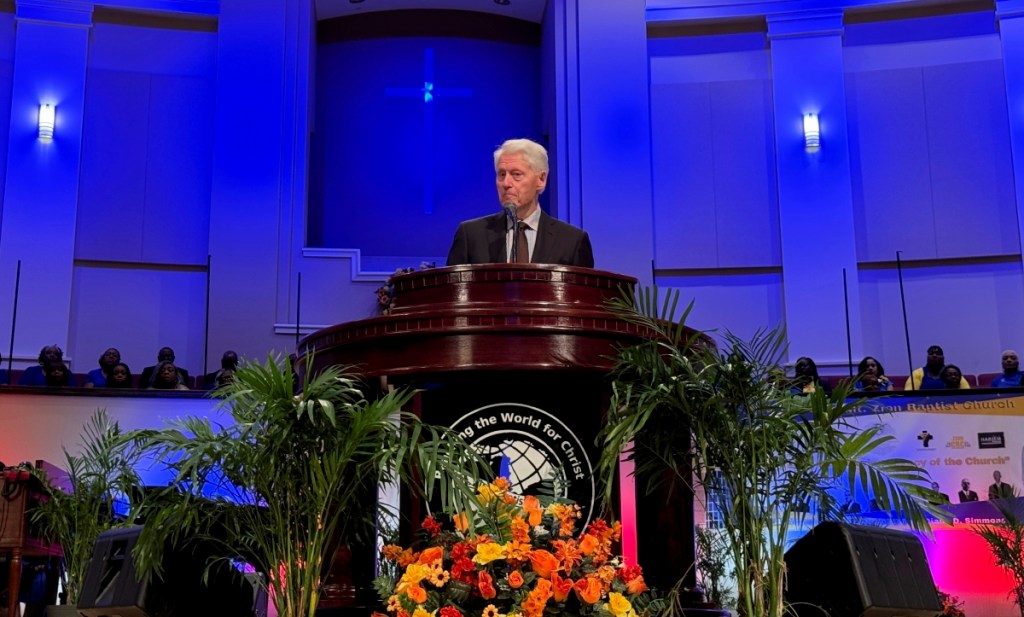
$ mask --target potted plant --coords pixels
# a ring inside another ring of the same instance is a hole
[[[929,530],[927,514],[947,519],[923,469],[905,459],[871,460],[872,452],[892,438],[879,433],[880,428],[856,429],[843,416],[853,408],[846,402],[848,386],[837,388],[830,398],[819,389],[810,396],[791,395],[788,383],[777,378],[786,339],[781,329],[758,333],[748,342],[726,334],[724,351],[702,342],[706,339],[683,328],[692,303],[675,324],[678,291],[659,302],[657,289],[647,289],[634,296],[626,292],[612,302],[612,310],[647,334],[643,342],[619,350],[609,417],[598,438],[604,449],[597,471],[610,498],[619,457],[624,452],[634,461],[638,486],[652,490],[666,483],[704,491],[708,507],[721,513],[721,528],[728,544],[738,586],[738,612],[751,617],[780,617],[784,616],[785,552],[791,527],[816,510],[820,519],[842,519],[842,506],[832,494],[843,484],[873,496],[882,506],[917,530]]]
[[[48,489],[48,497],[31,510],[30,520],[39,535],[59,544],[63,551],[62,584],[66,593],[63,604],[76,606],[90,562],[95,541],[102,532],[132,524],[132,513],[117,514],[118,505],[128,507],[128,496],[136,494],[141,483],[135,469],[143,453],[136,443],[134,432],[123,432],[117,422],[111,420],[104,410],[100,409],[92,415],[83,430],[83,440],[76,455],[63,446],[66,479],[49,478],[41,469],[35,471]]]
[[[414,393],[398,389],[375,397],[366,396],[357,379],[337,366],[313,373],[312,357],[308,357],[300,389],[289,362],[268,358],[265,362],[245,364],[235,372],[233,381],[214,392],[234,420],[229,426],[215,426],[206,418],[184,418],[147,434],[148,444],[173,472],[173,482],[145,513],[145,524],[134,553],[140,576],[152,571],[159,575],[164,546],[181,546],[204,540],[220,560],[244,559],[267,577],[262,582],[281,617],[312,617],[317,608],[323,581],[340,544],[372,542],[379,514],[372,503],[378,484],[403,481],[403,488],[417,489],[425,478],[438,478],[424,489],[427,498],[436,490],[443,507],[465,508],[478,478],[490,470],[467,444],[447,430],[422,424],[416,416],[402,411]]]

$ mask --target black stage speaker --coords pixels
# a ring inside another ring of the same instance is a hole
[[[223,617],[258,617],[266,615],[266,594],[256,594],[253,583],[231,564],[220,562],[211,570],[206,584],[202,580],[204,570],[212,553],[201,544],[180,550],[165,550],[163,578],[148,577],[140,581],[136,575],[132,552],[142,528],[132,527],[103,532],[97,540],[78,604],[79,613],[87,617],[193,617],[205,615]]]
[[[799,617],[910,617],[934,617],[943,611],[920,540],[910,533],[882,528],[827,522],[819,525],[793,545],[785,554],[788,586],[785,597]]]

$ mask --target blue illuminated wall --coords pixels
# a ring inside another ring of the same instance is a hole
[[[908,372],[895,254],[898,249],[905,263],[904,282],[914,363],[919,365],[928,344],[943,344],[947,358],[969,373],[996,372],[1001,349],[1024,346],[1024,337],[1010,316],[1024,311],[1018,220],[1003,53],[992,9],[950,15],[894,15],[889,19],[847,19],[842,26],[846,126],[825,126],[829,116],[823,114],[822,150],[825,155],[838,130],[848,137],[856,263],[849,275],[854,294],[854,362],[864,353],[879,356],[892,375]],[[814,276],[794,275],[781,266],[780,243],[799,247],[802,237],[779,223],[779,198],[776,170],[791,165],[806,168],[812,182],[814,159],[801,151],[786,155],[773,125],[771,39],[751,20],[733,32],[657,29],[649,42],[655,182],[654,207],[658,280],[695,299],[693,325],[748,334],[759,327],[787,322],[791,330],[808,324],[793,322],[784,297],[796,287],[813,292],[816,285],[843,275],[826,267],[828,254],[809,252],[802,258],[821,264]],[[801,316],[843,333],[845,316],[840,305],[836,311]],[[845,372],[846,344],[834,346],[818,360]],[[809,221],[824,216],[821,203],[802,206]],[[791,358],[808,352],[794,347]]]
[[[307,237],[310,246],[360,249],[365,268],[386,270],[417,265],[423,260],[444,262],[457,222],[495,212],[498,206],[493,179],[493,150],[510,136],[546,140],[540,133],[540,51],[537,45],[466,38],[417,36],[364,39],[322,43],[317,48],[315,129],[313,133]],[[425,100],[423,89],[432,73],[432,100]]]

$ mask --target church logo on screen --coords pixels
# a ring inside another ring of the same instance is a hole
[[[590,520],[594,507],[596,492],[593,469],[590,459],[581,441],[566,424],[549,413],[537,407],[516,403],[498,403],[475,409],[455,421],[451,428],[475,447],[484,458],[489,461],[495,473],[509,479],[511,492],[517,495],[537,495],[571,499],[581,506],[583,513],[583,529]]]
[[[923,448],[929,448],[931,442],[935,437],[926,430],[922,430],[918,435],[917,438],[922,444]]]

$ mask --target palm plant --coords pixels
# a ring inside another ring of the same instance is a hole
[[[815,509],[820,518],[842,519],[841,507],[831,493],[842,483],[873,495],[885,508],[917,530],[929,530],[927,515],[948,516],[936,505],[940,497],[929,488],[927,472],[905,459],[870,460],[873,452],[892,438],[879,433],[880,427],[856,429],[843,418],[853,407],[846,402],[848,387],[838,387],[830,398],[820,390],[808,397],[795,396],[777,377],[785,347],[783,330],[760,331],[748,342],[726,334],[727,353],[721,352],[704,337],[683,328],[692,303],[675,324],[679,293],[672,293],[661,303],[656,289],[645,289],[637,296],[625,293],[611,303],[612,310],[647,334],[645,341],[618,351],[609,419],[599,436],[604,448],[597,469],[610,499],[617,461],[623,451],[633,460],[638,484],[650,491],[664,489],[666,483],[693,489],[694,480],[706,495],[708,509],[718,509],[737,577],[739,613],[751,617],[780,617],[784,616],[785,554],[789,529]]]
[[[112,420],[102,408],[92,415],[83,430],[83,439],[77,455],[62,447],[67,475],[66,482],[40,474],[48,490],[48,497],[33,508],[30,520],[40,535],[59,544],[63,551],[62,583],[67,595],[64,602],[73,606],[77,603],[90,562],[95,541],[102,531],[132,525],[132,514],[117,516],[114,503],[127,503],[128,498],[136,494],[141,483],[135,469],[144,452],[137,445],[134,432],[122,432],[118,423]]]
[[[263,363],[248,364],[236,371],[233,381],[215,392],[235,422],[228,426],[215,426],[206,418],[184,418],[148,435],[150,444],[175,473],[172,485],[145,516],[147,520],[135,553],[141,574],[152,570],[159,574],[163,548],[203,540],[221,560],[244,559],[268,577],[264,582],[280,616],[289,617],[313,616],[317,607],[322,583],[340,543],[371,542],[378,513],[372,504],[377,485],[401,480],[408,487],[422,486],[422,477],[441,480],[426,487],[426,494],[436,490],[445,509],[466,507],[485,465],[464,442],[444,429],[424,425],[415,416],[401,411],[413,393],[396,389],[372,400],[364,396],[357,380],[339,367],[329,367],[313,375],[312,357],[308,358],[300,392],[296,396],[290,363],[270,358]]]
[[[1012,499],[997,499],[990,502],[1003,517],[1003,522],[976,526],[972,529],[987,543],[996,561],[996,565],[1003,569],[1012,577],[1013,585],[1010,594],[1024,617],[1024,514],[1022,500],[1018,498]]]

